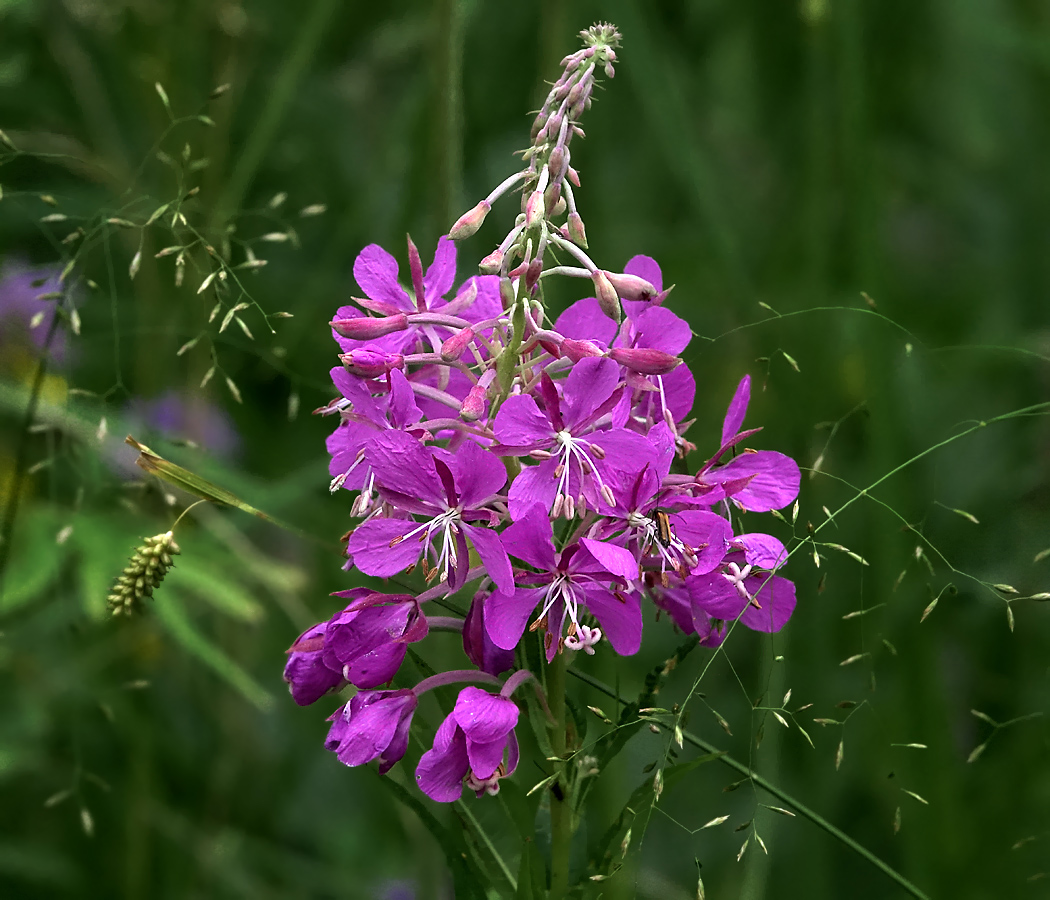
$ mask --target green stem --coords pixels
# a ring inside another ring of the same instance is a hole
[[[553,900],[558,900],[567,894],[569,883],[569,869],[572,832],[572,811],[568,780],[565,776],[566,764],[564,760],[568,753],[566,730],[566,709],[565,694],[566,658],[564,653],[558,653],[547,669],[547,691],[549,708],[555,723],[552,729],[551,742],[554,754],[564,761],[555,763],[561,777],[553,784],[550,796],[551,814],[551,883],[549,897]]]
[[[717,753],[719,761],[735,771],[749,778],[754,784],[781,801],[784,805],[810,821],[851,849],[882,872],[904,890],[918,900],[930,900],[925,893],[880,858],[792,796],[752,771],[750,767],[728,755],[715,746],[688,732],[682,732],[684,741],[707,753]],[[614,699],[618,696],[612,688],[584,673],[573,670],[573,675],[599,692]]]

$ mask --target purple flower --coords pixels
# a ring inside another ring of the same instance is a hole
[[[714,619],[693,603],[691,593],[681,579],[673,578],[667,586],[654,583],[650,586],[650,595],[658,608],[668,613],[675,624],[684,634],[698,634],[700,646],[715,648],[722,644],[727,634],[727,629],[723,621]]]
[[[131,422],[141,422],[145,428],[150,429],[169,439],[189,440],[205,448],[215,456],[227,459],[235,458],[241,445],[240,437],[226,414],[203,395],[188,391],[170,390],[153,399],[133,398],[128,405],[127,413]]]
[[[485,624],[487,600],[491,593],[481,590],[475,596],[463,624],[462,637],[464,650],[469,659],[482,671],[492,675],[498,675],[514,666],[514,649],[503,649],[492,642]]]
[[[744,549],[731,552],[720,569],[707,574],[691,576],[685,580],[694,609],[714,619],[733,621],[738,619],[750,629],[767,633],[779,631],[789,619],[796,605],[796,594],[793,582],[770,572],[786,560],[787,555],[781,543],[770,535],[745,535],[733,541]]]
[[[642,622],[639,597],[631,585],[639,576],[638,565],[632,554],[624,548],[586,538],[570,544],[556,556],[551,522],[540,505],[535,505],[502,534],[507,551],[540,571],[518,573],[516,588],[496,592],[487,602],[486,625],[493,642],[504,649],[513,649],[522,637],[529,617],[538,606],[540,610],[529,630],[543,629],[548,662],[561,649],[563,628],[567,616],[570,624],[563,644],[571,649],[589,650],[604,635],[620,655],[633,655],[640,647]],[[593,628],[582,620],[584,610],[593,615],[601,628]]]
[[[326,749],[335,752],[340,762],[348,766],[363,765],[375,759],[380,759],[379,773],[384,775],[406,752],[411,721],[418,701],[412,689],[383,691],[360,691],[331,717],[332,724],[325,742]]]
[[[28,336],[38,350],[42,350],[58,305],[62,301],[57,299],[43,300],[37,298],[44,294],[61,292],[63,287],[58,278],[59,266],[29,266],[17,261],[10,261],[0,269],[0,345],[10,343],[13,333],[17,339],[19,334]],[[67,348],[67,337],[60,328],[52,337],[49,354],[54,362],[63,362]]]
[[[715,467],[717,462],[725,452],[759,430],[740,431],[750,398],[750,376],[745,376],[740,382],[727,411],[723,426],[722,443],[717,453],[701,468],[694,480],[699,489],[696,494],[709,504],[729,499],[745,511],[762,512],[783,508],[797,497],[800,484],[800,471],[794,460],[781,453],[773,451],[745,451],[724,465]]]
[[[363,588],[338,592],[335,596],[354,600],[347,608],[330,619],[325,630],[323,660],[328,668],[341,673],[345,680],[359,688],[373,688],[390,681],[398,670],[407,652],[407,644],[422,640],[428,633],[427,621],[415,599],[407,595],[389,596]]]
[[[293,700],[300,706],[310,705],[322,696],[343,686],[345,682],[339,669],[332,669],[324,663],[323,654],[325,632],[328,623],[322,622],[304,632],[289,649],[283,677],[288,684]]]
[[[410,518],[373,518],[357,526],[347,546],[361,572],[387,578],[417,563],[424,554],[424,575],[445,581],[451,591],[465,582],[469,560],[467,538],[472,543],[489,575],[499,587],[510,589],[514,581],[508,557],[496,532],[474,523],[497,523],[497,514],[482,508],[493,501],[506,482],[506,470],[499,458],[468,440],[455,453],[427,448],[404,432],[390,431],[373,438],[364,452],[386,501],[401,512],[426,517],[421,524]],[[437,559],[432,570],[425,555],[430,550]]]
[[[524,468],[515,479],[508,496],[511,515],[516,521],[537,502],[556,517],[564,510],[570,519],[576,507],[588,501],[594,507],[600,494],[609,503],[615,502],[608,480],[611,462],[605,462],[608,456],[626,460],[649,449],[644,437],[622,428],[598,430],[603,416],[608,416],[621,394],[619,365],[606,358],[584,358],[575,364],[565,382],[560,397],[556,385],[545,373],[541,379],[540,394],[543,411],[531,395],[512,396],[502,405],[494,420],[494,432],[501,445],[497,450],[505,455],[530,456],[543,460],[539,465]]]
[[[518,706],[511,700],[471,686],[461,690],[452,713],[443,721],[436,734],[432,748],[423,754],[416,771],[416,781],[422,791],[438,802],[452,802],[460,798],[464,784],[478,796],[498,793],[500,779],[513,773],[518,763],[518,746],[514,731],[519,715]]]

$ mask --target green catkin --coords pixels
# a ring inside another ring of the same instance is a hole
[[[141,612],[143,599],[152,596],[154,590],[163,580],[168,571],[173,565],[173,556],[182,553],[173,538],[173,532],[169,531],[145,539],[135,551],[128,565],[116,580],[107,600],[108,607],[113,616],[125,615],[130,616]]]

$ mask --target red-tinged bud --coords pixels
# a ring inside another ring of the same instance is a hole
[[[392,303],[368,298],[363,298],[351,297],[351,301],[357,305],[363,308],[384,316],[391,315],[395,315],[401,312],[401,309]]]
[[[561,348],[562,353],[574,362],[578,362],[583,358],[604,356],[604,352],[598,345],[591,341],[566,338],[562,341]]]
[[[612,359],[626,368],[638,373],[646,375],[661,375],[669,373],[682,363],[682,359],[671,355],[663,351],[649,348],[615,348],[608,354]]]
[[[556,359],[561,357],[562,353],[557,345],[550,341],[540,339],[538,342],[541,348],[551,356]]]
[[[498,248],[480,261],[479,266],[479,273],[483,275],[493,275],[498,273],[502,266],[504,255]]]
[[[472,328],[466,327],[453,335],[443,342],[440,351],[440,355],[445,361],[450,362],[459,359],[472,341],[473,341],[475,334]]]
[[[395,315],[378,318],[372,317],[365,317],[333,320],[330,325],[338,334],[349,339],[368,340],[384,336],[388,334],[407,329],[408,325],[407,315],[402,313]]]
[[[404,369],[404,358],[401,354],[397,354],[365,349],[355,349],[339,357],[343,365],[349,373],[364,378],[374,378],[388,374],[392,369]]]
[[[449,237],[455,241],[463,240],[473,235],[481,226],[485,220],[491,208],[491,204],[484,199],[472,209],[459,218],[450,230]]]
[[[604,68],[605,75],[611,79],[615,76],[615,71],[614,67],[611,62],[607,62]]]
[[[569,214],[566,225],[568,230],[569,238],[576,244],[583,249],[587,249],[588,245],[586,236],[585,227],[582,219],[578,213],[574,211]]]
[[[525,283],[526,287],[530,293],[534,291],[538,282],[543,269],[543,264],[542,259],[537,258],[530,263],[525,272]]]
[[[510,310],[516,301],[516,295],[513,283],[509,277],[500,277],[499,289],[502,305],[504,310]]]
[[[486,412],[488,397],[488,389],[480,383],[471,388],[463,402],[460,413],[461,418],[469,422],[474,422],[481,418]]]
[[[531,227],[545,217],[545,209],[543,193],[539,189],[532,192],[527,201],[525,210],[526,220],[526,227]]]
[[[624,273],[617,273],[605,272],[610,281],[621,299],[632,301],[651,301],[660,294],[651,283],[641,277]]]
[[[597,302],[604,313],[619,324],[621,317],[621,310],[619,298],[605,272],[597,269],[592,275],[592,280],[595,289]]]
[[[545,209],[553,211],[558,205],[562,199],[562,188],[560,183],[556,182],[549,185],[544,194],[544,201]]]
[[[561,146],[557,146],[551,151],[548,162],[548,166],[553,178],[557,179],[562,175],[566,160],[565,157],[565,149]]]

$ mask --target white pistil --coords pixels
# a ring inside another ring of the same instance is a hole
[[[569,633],[565,639],[565,646],[572,650],[578,650],[582,649],[588,655],[595,655],[594,645],[601,641],[602,633],[598,627],[592,628],[586,625],[580,625],[575,634]]]
[[[748,592],[744,580],[751,572],[752,567],[749,563],[741,569],[735,562],[729,562],[726,567],[729,571],[722,573],[723,577],[736,589],[740,596],[758,609],[762,608],[758,602],[756,597]]]
[[[460,533],[459,524],[461,511],[457,508],[447,511],[420,525],[391,542],[391,547],[418,534],[418,541],[429,546],[433,543],[435,536],[441,534],[441,546],[436,564],[427,577],[428,581],[438,574],[442,581],[449,582],[451,573],[458,565],[458,555],[456,549],[456,536]]]
[[[615,505],[615,498],[610,488],[604,481],[591,455],[603,460],[605,453],[598,446],[574,437],[568,430],[561,430],[556,437],[556,445],[558,449],[553,452],[559,456],[559,463],[554,472],[558,482],[554,503],[551,510],[552,517],[557,518],[564,512],[568,519],[573,518],[576,506],[584,503],[582,484],[583,478],[589,471],[598,486],[600,495],[610,506]],[[570,497],[571,463],[574,456],[580,465],[581,483],[579,497]]]

